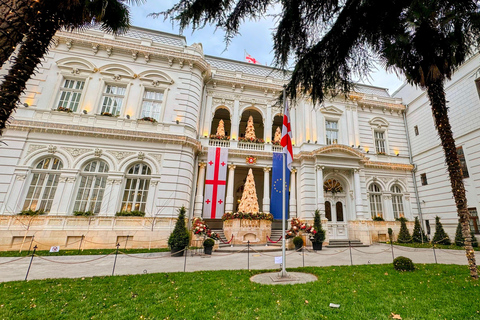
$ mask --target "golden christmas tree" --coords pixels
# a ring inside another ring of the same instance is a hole
[[[249,116],[249,118],[247,124],[245,135],[245,138],[250,139],[248,140],[256,139],[255,131],[254,126],[253,120],[253,116]]]
[[[257,197],[255,183],[253,174],[251,169],[249,169],[248,175],[245,183],[241,201],[239,207],[239,212],[258,214],[259,212],[258,198]]]
[[[278,144],[281,140],[282,134],[280,128],[281,127],[277,127],[274,138],[274,142],[278,142]]]
[[[219,136],[223,137],[225,136],[224,121],[222,120],[220,120],[218,125],[216,135]]]

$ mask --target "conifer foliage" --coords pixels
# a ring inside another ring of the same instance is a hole
[[[462,227],[460,223],[459,223],[456,230],[455,241],[455,245],[458,246],[462,246],[462,248],[465,244],[465,240],[462,233]],[[473,232],[471,233],[472,241],[472,247],[478,247],[478,242]]]
[[[413,233],[412,239],[413,237],[413,242],[417,243],[421,243],[428,242],[428,240],[426,236],[421,227],[418,217],[415,217],[415,221]]]
[[[186,227],[185,220],[186,209],[183,205],[179,210],[179,214],[174,229],[170,235],[168,240],[168,244],[172,251],[175,252],[183,250],[189,243],[190,238],[189,236],[189,232]]]
[[[401,219],[401,225],[399,235],[397,241],[401,243],[411,243],[412,241],[412,236],[411,236],[406,224],[406,220],[405,219]]]
[[[432,242],[434,244],[439,244],[450,245],[451,241],[449,237],[444,230],[443,226],[440,221],[440,219],[437,215],[436,219],[435,232]]]

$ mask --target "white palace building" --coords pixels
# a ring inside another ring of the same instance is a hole
[[[0,250],[18,249],[20,244],[34,239],[42,246],[60,245],[61,249],[78,246],[78,240],[85,240],[85,247],[113,247],[116,242],[128,241],[128,247],[165,247],[180,207],[185,206],[190,217],[202,216],[208,146],[228,147],[228,165],[224,211],[236,211],[248,170],[253,169],[260,210],[269,213],[270,205],[272,156],[280,147],[272,143],[276,129],[282,122],[281,110],[274,105],[286,80],[283,73],[269,67],[204,55],[201,43],[187,45],[186,37],[133,27],[122,36],[113,36],[94,28],[79,32],[58,32],[51,49],[35,77],[31,81],[11,122],[1,138],[0,169]],[[426,93],[405,85],[392,96],[386,89],[359,84],[348,98],[337,96],[316,107],[308,100],[299,101],[291,110],[294,158],[289,197],[289,216],[312,221],[314,210],[320,209],[328,239],[357,239],[367,244],[387,240],[387,228],[400,229],[396,218],[406,217],[411,223],[416,216],[421,217],[427,230],[433,232],[435,216],[440,216],[447,231],[453,236],[457,222],[442,150],[434,126]],[[452,123],[462,161],[473,228],[479,233],[477,211],[480,206],[480,101],[478,94],[480,55],[471,57],[446,86]],[[263,139],[265,143],[242,142],[250,115],[253,119],[257,138]],[[219,121],[223,120],[228,140],[209,139],[215,135]],[[27,209],[43,209],[47,214],[32,218],[16,215]],[[145,211],[145,217],[116,217],[117,211]],[[74,217],[75,211],[94,211],[91,217]],[[372,221],[377,215],[386,221]],[[208,223],[222,226],[220,220]],[[8,64],[0,72],[6,73]]]

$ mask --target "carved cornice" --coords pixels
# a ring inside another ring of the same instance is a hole
[[[404,164],[385,162],[369,161],[365,161],[364,164],[365,168],[381,169],[392,170],[409,171],[407,172],[413,171],[414,166],[409,164]]]
[[[183,145],[192,148],[194,152],[202,150],[202,147],[200,141],[189,137],[158,133],[106,128],[77,125],[60,124],[38,121],[14,120],[10,123],[8,129],[13,130],[35,132],[50,133],[71,136],[84,136],[100,138],[111,138],[123,140],[138,141],[172,144]]]

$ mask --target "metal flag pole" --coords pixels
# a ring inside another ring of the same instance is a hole
[[[286,168],[285,170],[286,162],[286,154],[283,150],[282,157],[282,169],[283,173],[282,178],[282,269],[280,277],[287,277],[286,268],[286,235],[285,231],[286,227],[286,198],[285,200],[286,194],[285,185],[286,179]],[[286,98],[285,87],[283,90],[283,114],[285,118],[287,105],[286,104]],[[288,136],[288,131],[287,134]]]

